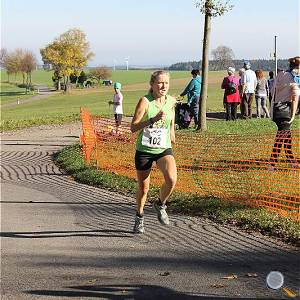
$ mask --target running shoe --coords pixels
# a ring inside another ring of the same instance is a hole
[[[136,215],[135,218],[135,222],[133,230],[133,233],[141,234],[144,233],[144,216],[140,217]]]
[[[159,222],[163,225],[169,225],[169,219],[168,215],[166,211],[167,206],[165,204],[161,205],[158,204],[158,202],[154,202],[153,206],[157,213],[157,215]]]

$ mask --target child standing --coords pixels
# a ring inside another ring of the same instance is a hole
[[[115,93],[113,99],[115,123],[116,123],[116,134],[118,134],[119,127],[121,124],[123,113],[123,96],[121,92],[121,83],[117,82],[114,83],[114,87]]]

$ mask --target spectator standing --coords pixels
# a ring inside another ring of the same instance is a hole
[[[200,98],[201,88],[202,76],[201,78],[199,69],[193,69],[191,72],[193,78],[189,83],[184,90],[179,96],[183,96],[187,95],[188,100],[188,104],[190,108],[190,112],[193,119],[194,117],[195,128],[197,128],[199,123],[198,114],[199,116],[199,102]]]
[[[290,167],[299,168],[299,163],[295,158],[292,151],[292,137],[290,129],[291,125],[294,120],[297,108],[297,104],[300,93],[300,55],[289,59],[289,70],[278,73],[275,79],[272,91],[273,95],[271,109],[271,115],[278,128],[270,160],[269,170],[273,170],[277,161],[283,145],[285,153],[288,162],[292,165]]]
[[[269,89],[267,80],[265,78],[262,70],[256,70],[255,72],[257,80],[257,83],[255,91],[256,107],[257,118],[261,118],[261,107],[263,110],[263,116],[269,118],[270,116],[267,107],[267,98]]]
[[[230,67],[227,69],[228,76],[224,78],[222,83],[221,88],[224,89],[224,95],[223,102],[226,109],[226,121],[235,120],[236,120],[237,116],[237,107],[240,102],[239,88],[239,79],[234,75],[235,69],[236,68]]]
[[[274,84],[274,73],[275,72],[271,71],[269,73],[268,85],[269,93],[269,103],[271,107],[272,96],[273,96],[271,92]]]
[[[246,119],[251,119],[252,117],[252,103],[257,82],[255,72],[251,70],[251,66],[250,62],[245,61],[244,64],[245,71],[241,79],[242,87],[243,87],[242,96],[243,114],[243,118]]]
[[[242,100],[243,94],[243,86],[241,81],[242,79],[243,73],[244,75],[245,70],[244,68],[240,68],[238,74],[239,72],[239,87],[238,85],[240,99]],[[243,106],[241,102],[240,109],[241,116],[242,118],[244,114],[243,111]]]

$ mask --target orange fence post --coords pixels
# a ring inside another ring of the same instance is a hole
[[[91,117],[90,113],[85,110],[85,109],[81,107],[80,110],[81,119],[82,125],[82,134],[80,137],[80,141],[82,145],[83,153],[85,160],[89,165],[91,161],[92,152],[96,149],[96,138],[93,126],[91,121]]]

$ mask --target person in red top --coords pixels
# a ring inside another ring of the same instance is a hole
[[[221,88],[225,90],[224,95],[223,102],[226,109],[226,119],[227,121],[232,120],[236,120],[237,118],[237,107],[240,102],[240,96],[238,88],[239,84],[239,79],[234,75],[235,69],[236,68],[230,67],[227,69],[228,76],[224,78],[222,83]]]

